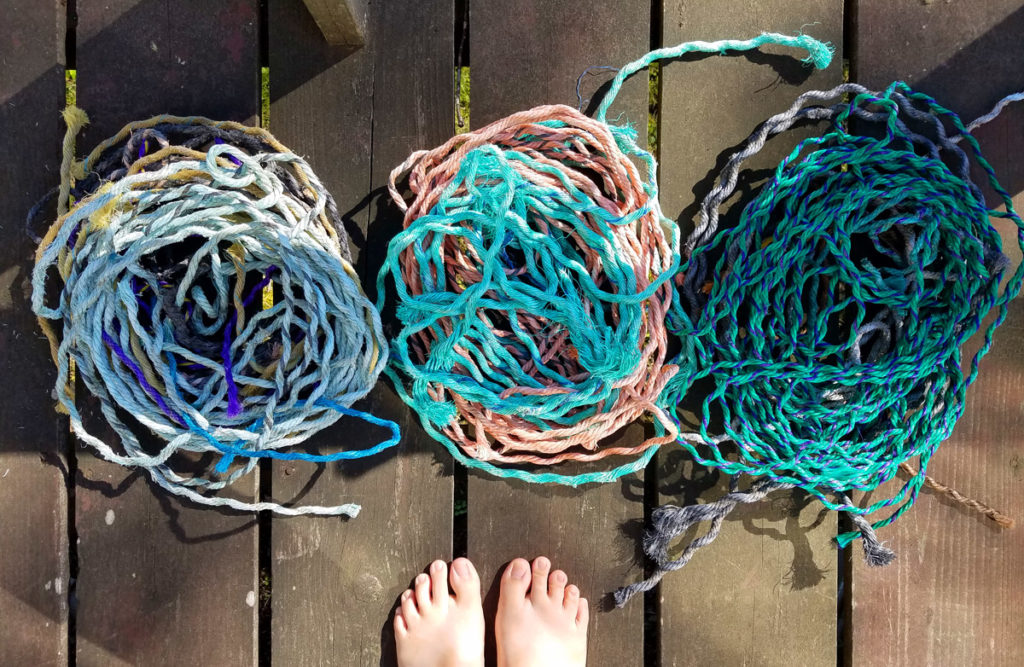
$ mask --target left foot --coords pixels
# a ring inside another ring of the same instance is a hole
[[[394,623],[399,667],[484,667],[484,620],[481,599],[481,586],[479,576],[470,561],[460,557],[453,562],[450,574],[445,563],[439,560],[432,563],[428,574],[421,574],[416,577],[413,588],[402,593],[400,608],[395,612]],[[449,577],[453,594],[449,594]]]

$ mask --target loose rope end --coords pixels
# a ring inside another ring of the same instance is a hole
[[[891,549],[880,542],[870,542],[867,540],[862,540],[865,562],[870,567],[881,567],[891,564],[896,558],[896,553]]]
[[[831,59],[836,53],[836,47],[832,45],[809,37],[806,45],[807,51],[807,56],[803,62],[808,62],[819,70],[823,70],[831,64]]]
[[[923,475],[924,486],[933,490],[957,503],[986,517],[1002,528],[1010,529],[1015,527],[1016,523],[1014,519],[988,504],[970,497],[965,496],[955,489],[937,481],[929,475]],[[907,462],[902,462],[899,469],[912,478],[918,475],[919,471],[915,469]]]
[[[1000,514],[997,516],[989,516],[993,521],[1001,527],[1011,529],[1015,527],[1016,523],[1014,519],[1010,517],[1005,515]]]
[[[799,33],[795,35],[789,35],[777,33],[762,33],[758,38],[747,43],[755,48],[765,44],[775,44],[797,48],[801,48],[807,51],[808,55],[802,62],[813,64],[816,69],[826,69],[830,64],[835,52],[835,46],[828,42],[823,42],[805,34]],[[731,44],[727,48],[734,48]]]
[[[68,212],[72,178],[82,178],[84,174],[82,165],[74,160],[75,139],[80,131],[90,122],[85,111],[73,105],[69,105],[61,112],[67,127],[62,147],[61,180],[58,201],[58,215],[62,215]]]
[[[835,52],[835,47],[830,43],[823,42],[803,34],[801,46],[805,48],[808,52],[808,57],[802,61],[813,64],[816,69],[826,69],[830,64]]]
[[[885,545],[879,540],[872,524],[863,515],[847,512],[857,530],[836,536],[836,541],[841,548],[846,546],[859,536],[861,540],[866,564],[870,567],[881,567],[891,564],[896,558],[896,553]],[[844,494],[841,499],[849,505],[850,501]]]
[[[68,133],[76,135],[90,122],[87,113],[77,106],[71,105],[63,108],[62,115],[68,129]]]
[[[235,458],[234,454],[228,453],[223,456],[215,467],[214,472],[219,475],[222,475],[228,471]]]
[[[656,587],[664,576],[669,570],[662,569],[656,572],[647,579],[619,588],[612,595],[616,608],[623,608],[629,600],[638,594],[647,592]]]

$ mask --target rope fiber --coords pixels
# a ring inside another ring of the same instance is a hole
[[[77,437],[111,462],[145,469],[161,488],[200,504],[249,511],[269,510],[281,514],[357,515],[359,505],[292,507],[273,502],[247,502],[215,493],[251,471],[260,458],[330,462],[372,455],[399,443],[399,426],[350,407],[368,393],[386,363],[388,350],[376,308],[363,294],[334,202],[306,163],[261,129],[196,117],[161,116],[128,125],[80,162],[73,159],[74,137],[88,118],[75,108],[67,110],[68,132],[58,206],[60,214],[39,244],[33,276],[32,304],[57,366],[56,396]],[[315,454],[297,447],[343,416],[353,416],[390,431],[390,437],[374,447]],[[86,428],[73,396],[72,367],[98,404],[98,410],[121,443],[109,444]]]
[[[674,296],[671,281],[680,264],[678,227],[662,215],[657,197],[656,162],[638,143],[634,128],[606,123],[606,113],[626,78],[657,60],[696,52],[719,53],[776,44],[806,49],[813,64],[823,68],[831,60],[831,48],[809,37],[765,34],[749,41],[691,42],[652,53],[619,70],[593,120],[566,105],[541,106],[506,117],[476,131],[458,135],[436,149],[417,151],[391,173],[390,194],[405,214],[404,229],[392,241],[378,279],[378,306],[383,310],[386,284],[393,285],[400,331],[392,340],[393,360],[387,371],[402,398],[419,414],[425,430],[464,464],[503,477],[571,485],[610,481],[645,467],[659,445],[675,440],[677,427],[657,401],[667,383],[693,362],[688,340],[674,363],[667,363],[668,347],[665,318]],[[524,465],[547,466],[569,461],[590,462],[608,458],[623,462],[603,470],[572,475],[526,470]],[[638,444],[622,444],[611,437],[628,424],[644,417],[654,421],[654,433]],[[398,191],[406,176],[411,198]]]
[[[816,496],[827,508],[848,513],[857,529],[836,538],[841,547],[861,536],[868,564],[884,565],[896,557],[873,533],[897,519],[911,506],[925,481],[927,465],[964,410],[965,393],[1024,279],[1021,264],[1011,273],[993,217],[1007,219],[1015,228],[1017,245],[1024,249],[1024,225],[979,147],[958,117],[931,98],[897,82],[881,93],[853,84],[802,94],[789,109],[764,122],[729,160],[703,204],[697,226],[684,246],[689,254],[671,317],[672,333],[693,340],[697,372],[668,385],[661,404],[671,410],[684,401],[686,388],[697,380],[710,381],[712,390],[700,401],[697,432],[681,434],[680,442],[698,462],[736,476],[751,475],[758,498],[775,489],[799,487]],[[652,579],[619,590],[615,597],[619,605],[689,559],[695,549],[708,544],[734,505],[753,496],[733,493],[720,502],[683,508],[661,507],[644,547],[659,568]],[[804,121],[828,121],[826,133],[801,141],[743,209],[736,227],[718,229],[719,209],[735,190],[741,165],[775,136]],[[712,537],[691,544],[677,561],[668,557],[668,544],[695,522],[712,520]],[[894,477],[901,466],[912,473],[895,494],[864,505],[853,503],[848,492],[873,490]],[[969,173],[974,163],[1003,207],[991,209]],[[963,344],[981,329],[981,347],[963,371]],[[863,517],[885,509],[888,515],[871,523]]]

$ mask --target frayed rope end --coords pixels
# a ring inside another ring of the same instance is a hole
[[[613,596],[615,607],[619,609],[623,608],[630,598],[632,597],[633,593],[624,587],[614,591]]]
[[[869,567],[882,567],[888,565],[894,561],[897,557],[895,552],[879,542],[871,542],[867,540],[863,540],[864,560]]]
[[[67,127],[62,147],[61,180],[58,198],[58,215],[62,215],[68,212],[72,178],[79,179],[85,176],[82,164],[75,160],[74,152],[75,148],[75,139],[83,127],[89,123],[88,114],[73,104],[63,108],[62,115]]]
[[[809,37],[806,43],[802,44],[808,51],[808,57],[802,60],[803,62],[812,64],[817,69],[826,69],[830,64],[835,52],[835,47],[830,43],[824,43]]]
[[[880,567],[888,565],[896,559],[896,553],[891,549],[887,547],[879,540],[872,524],[863,516],[852,512],[847,512],[857,530],[838,535],[835,540],[840,547],[845,547],[859,536],[861,540],[866,564],[871,567]],[[840,500],[850,505],[850,499],[844,494],[840,494]]]
[[[1011,529],[1016,526],[1015,520],[1011,517],[1000,514],[998,515],[988,515],[989,518],[998,525],[1003,528]]]
[[[64,108],[62,112],[62,116],[68,128],[68,131],[76,134],[90,122],[87,113],[77,106],[71,105]]]

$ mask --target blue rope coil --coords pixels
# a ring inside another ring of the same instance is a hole
[[[283,514],[357,515],[358,505],[291,507],[272,502],[245,502],[214,493],[250,472],[261,458],[327,463],[373,455],[399,443],[399,426],[350,407],[369,392],[388,359],[378,312],[362,292],[333,201],[308,165],[261,129],[197,118],[158,117],[129,125],[80,162],[65,159],[65,183],[58,208],[65,209],[39,245],[33,279],[33,307],[49,340],[57,368],[56,395],[77,437],[111,462],[145,469],[161,488],[200,504]],[[355,417],[390,431],[390,437],[371,448],[319,454],[300,451],[296,447],[343,416]],[[109,444],[87,430],[73,395],[72,365],[121,443]],[[74,108],[68,112],[70,145],[86,117]],[[218,456],[211,472],[198,458],[205,452]]]

